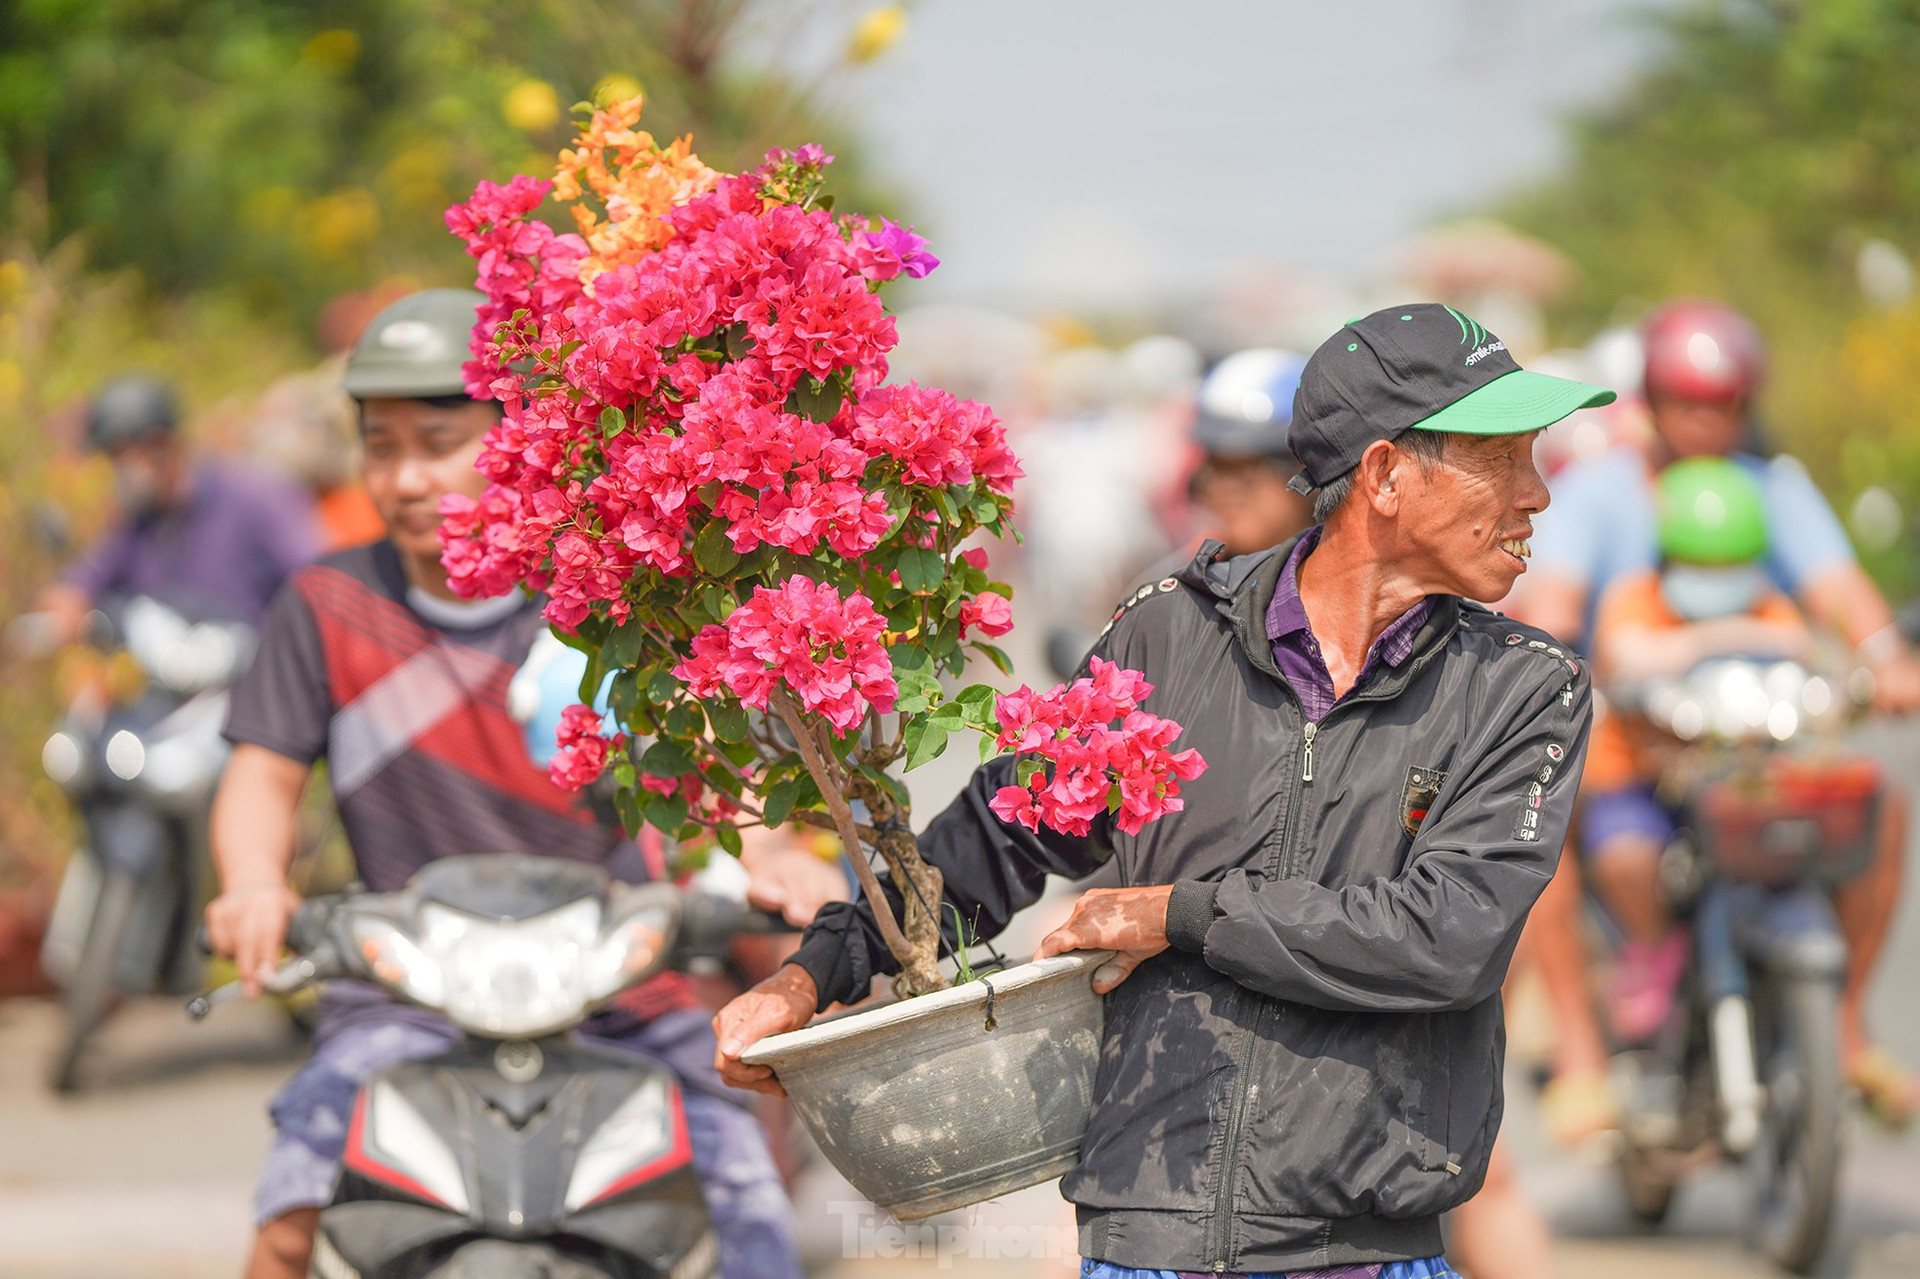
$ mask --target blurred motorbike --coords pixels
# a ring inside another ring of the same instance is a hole
[[[1877,764],[1835,748],[1830,733],[1871,695],[1791,661],[1716,657],[1678,678],[1657,680],[1613,698],[1668,738],[1671,748],[1656,791],[1677,818],[1677,833],[1661,859],[1661,888],[1667,903],[1690,930],[1690,956],[1674,1011],[1651,1042],[1619,1047],[1611,1060],[1622,1107],[1622,1144],[1618,1168],[1632,1212],[1648,1226],[1664,1220],[1679,1183],[1693,1170],[1724,1160],[1745,1165],[1754,1202],[1750,1243],[1784,1269],[1811,1274],[1826,1245],[1834,1217],[1845,1099],[1836,1017],[1849,955],[1829,897],[1835,888],[1866,869],[1873,856],[1883,785]]]
[[[137,596],[104,603],[89,616],[84,640],[63,652],[57,674],[67,702],[61,721],[42,748],[42,767],[72,800],[86,831],[84,847],[67,863],[40,958],[46,975],[61,989],[68,1027],[50,1076],[56,1090],[76,1089],[87,1045],[121,994],[186,993],[197,986],[202,960],[193,942],[208,875],[205,820],[229,749],[221,734],[230,688],[252,658],[257,637],[248,625],[214,619],[196,620],[156,598]],[[30,614],[9,626],[10,640],[19,649],[48,648],[47,621]]]
[[[491,853],[429,863],[398,893],[354,892],[307,900],[289,928],[289,957],[267,985],[279,994],[342,976],[375,982],[412,1004],[440,1012],[465,1036],[440,1056],[393,1066],[370,1079],[356,1096],[336,1198],[321,1214],[310,1272],[321,1279],[462,1279],[527,1274],[559,1279],[700,1279],[713,1273],[718,1246],[695,1171],[678,1083],[671,1071],[631,1054],[567,1038],[592,1010],[661,970],[712,966],[741,932],[785,929],[732,897],[692,892],[667,884],[613,884],[598,867],[550,858]],[[188,1005],[196,1020],[239,991],[234,982]]]

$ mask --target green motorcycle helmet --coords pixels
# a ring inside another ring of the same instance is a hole
[[[425,399],[466,395],[462,366],[469,357],[469,340],[486,297],[474,289],[439,288],[412,293],[386,306],[370,322],[350,353],[342,388],[356,401],[374,398]]]
[[[1681,460],[1661,471],[1657,483],[1659,549],[1668,563],[1719,567],[1751,564],[1760,560],[1768,550],[1769,536],[1765,498],[1758,483],[1743,466],[1726,458],[1702,457]]]

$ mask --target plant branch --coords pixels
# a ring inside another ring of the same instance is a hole
[[[845,853],[872,906],[876,923],[891,953],[904,966],[912,965],[914,950],[894,916],[867,858],[861,855],[861,838],[849,802],[831,765],[821,752],[791,695],[784,687],[775,687],[768,703],[796,739],[802,759],[822,793],[843,843]]]
[[[832,831],[839,835],[839,827],[831,815],[813,810],[794,810],[788,817],[789,821],[808,825],[819,829]],[[875,844],[880,834],[876,828],[866,825],[856,824],[856,830],[864,844]]]

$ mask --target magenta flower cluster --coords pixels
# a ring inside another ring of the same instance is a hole
[[[552,777],[577,790],[618,760],[628,786],[716,823],[739,811],[728,798],[763,785],[756,764],[736,750],[726,782],[704,765],[722,752],[663,711],[687,695],[767,711],[782,688],[845,740],[872,714],[930,715],[926,677],[903,699],[890,649],[940,640],[939,661],[957,671],[960,645],[1003,634],[1012,624],[1006,588],[990,582],[982,555],[957,548],[971,530],[1003,531],[1020,468],[992,411],[931,387],[886,384],[896,326],[876,290],[892,279],[923,277],[939,263],[910,227],[832,214],[818,194],[827,157],[817,146],[774,152],[751,174],[715,174],[680,142],[663,149],[632,129],[637,103],[599,112],[561,166],[563,193],[600,192],[608,218],[575,204],[581,234],[559,233],[535,215],[554,185],[520,176],[503,186],[485,182],[446,218],[474,258],[484,302],[465,373],[469,393],[505,406],[477,464],[489,483],[480,497],[444,500],[443,559],[458,593],[489,598],[522,586],[544,593],[548,620],[597,644],[629,624],[644,634],[654,682],[669,674],[683,691],[648,693],[661,711],[635,732],[676,739],[679,754],[651,752],[644,778],[601,730],[601,715],[577,705],[563,717]],[[1193,752],[1170,753],[1177,726],[1137,710],[1147,687],[1131,674],[1097,662],[1094,677],[1040,696],[1025,688],[1000,700],[1001,745],[1044,761],[1044,772],[993,801],[1006,819],[1079,831],[1117,794],[1116,820],[1125,831],[1179,807],[1178,783],[1202,767]]]
[[[1179,782],[1197,778],[1207,767],[1196,750],[1170,751],[1181,726],[1138,709],[1153,687],[1139,674],[1094,656],[1088,676],[1040,695],[1025,686],[997,699],[998,748],[1046,761],[1023,785],[1000,787],[989,806],[999,818],[1038,830],[1042,825],[1070,834],[1088,834],[1095,817],[1110,811],[1119,830],[1134,835],[1148,822],[1183,808]]]

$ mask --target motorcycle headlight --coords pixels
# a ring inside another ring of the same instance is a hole
[[[599,940],[601,905],[596,899],[585,898],[532,918],[506,922],[484,919],[434,903],[424,904],[417,914],[421,947],[434,959],[444,978],[444,1011],[457,1025],[487,1035],[534,1036],[560,1030],[580,1019],[596,995],[588,980],[589,963]]]
[[[651,1180],[689,1161],[692,1153],[678,1091],[664,1077],[653,1076],[635,1090],[582,1147],[569,1181],[564,1205],[571,1213]]]
[[[146,765],[147,755],[145,743],[132,730],[122,729],[113,734],[106,742],[103,751],[103,758],[108,770],[116,777],[124,781],[131,782],[139,778]]]
[[[673,921],[671,909],[664,904],[643,907],[615,922],[588,955],[585,974],[589,1000],[596,1000],[608,997],[636,981],[663,959]]]
[[[42,764],[47,775],[61,787],[71,790],[77,789],[86,761],[85,753],[77,740],[67,732],[61,730],[49,737],[42,750]]]
[[[427,1008],[442,1009],[447,1003],[446,983],[439,963],[402,929],[391,921],[368,915],[354,915],[348,920],[347,931],[354,947],[367,970],[379,981]]]

